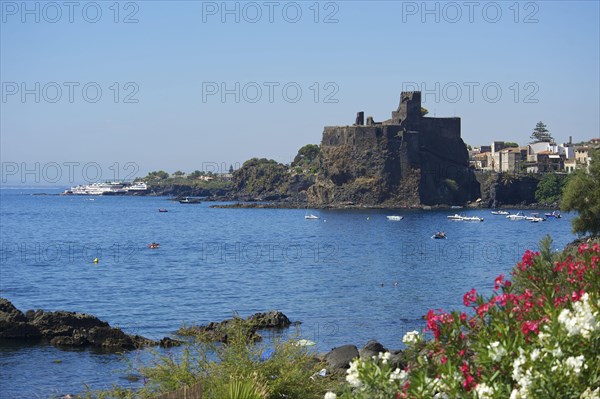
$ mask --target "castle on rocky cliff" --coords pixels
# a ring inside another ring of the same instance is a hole
[[[421,92],[402,92],[397,110],[392,112],[391,119],[376,123],[371,116],[364,122],[364,112],[358,112],[354,125],[325,127],[321,143],[322,171],[317,177],[316,182],[307,192],[309,203],[322,206],[348,203],[369,206],[413,206],[438,204],[461,205],[476,198],[479,191],[478,184],[469,166],[467,148],[461,138],[461,122],[459,117],[443,118],[432,118],[421,115]]]

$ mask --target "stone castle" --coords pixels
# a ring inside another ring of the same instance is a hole
[[[439,204],[460,205],[476,199],[479,192],[479,186],[469,166],[467,148],[461,138],[461,122],[459,117],[443,118],[431,118],[422,115],[420,92],[402,92],[399,106],[390,119],[379,123],[368,117],[365,124],[363,112],[358,112],[354,125],[325,127],[321,144],[322,167],[314,185],[307,192],[309,204],[320,206],[349,204],[371,206],[401,207]]]

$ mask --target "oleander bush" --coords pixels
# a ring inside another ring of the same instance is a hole
[[[426,341],[423,333],[412,332],[403,337],[407,347],[408,365],[405,370],[392,370],[386,362],[386,353],[367,361],[356,360],[348,371],[345,384],[338,393],[328,392],[324,398],[408,398],[539,399],[600,398],[600,247],[598,243],[580,245],[578,250],[551,254],[551,240],[545,239],[541,244],[540,252],[527,251],[512,271],[512,281],[501,275],[495,279],[493,296],[485,298],[473,289],[464,294],[463,300],[466,310],[449,312],[430,310],[427,315],[425,333],[434,337]]]

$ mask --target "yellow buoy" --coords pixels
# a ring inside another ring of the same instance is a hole
[[[98,264],[99,260],[98,258],[95,258],[93,262],[95,263],[93,264]]]

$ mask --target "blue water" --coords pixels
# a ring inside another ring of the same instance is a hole
[[[487,210],[465,210],[465,214],[485,217],[484,223],[452,222],[445,217],[455,211],[314,210],[322,219],[304,220],[305,210],[259,209],[210,209],[211,203],[184,205],[154,197],[97,197],[31,196],[35,192],[60,192],[56,190],[2,189],[0,195],[2,253],[0,259],[0,295],[12,301],[19,309],[69,310],[93,314],[126,331],[158,339],[173,332],[184,323],[206,323],[231,317],[234,311],[243,316],[272,309],[280,310],[293,320],[302,322],[300,334],[316,342],[319,352],[347,343],[362,345],[374,338],[390,348],[400,348],[404,332],[423,327],[422,316],[431,308],[461,308],[463,293],[473,287],[490,294],[496,275],[507,274],[526,248],[536,248],[538,240],[550,233],[559,249],[575,238],[570,231],[570,215],[540,223],[510,221]],[[20,345],[5,342],[0,345],[0,398],[47,397],[51,395],[82,392],[85,384],[94,389],[127,383],[129,361],[145,355],[136,351],[124,357],[85,350],[65,351],[46,345]],[[438,230],[446,231],[448,240],[432,240],[431,235]],[[389,222],[385,216],[393,213],[406,216],[401,222]],[[152,251],[145,246],[152,241],[160,243],[160,248]],[[159,213],[157,208],[167,208],[169,213]]]

